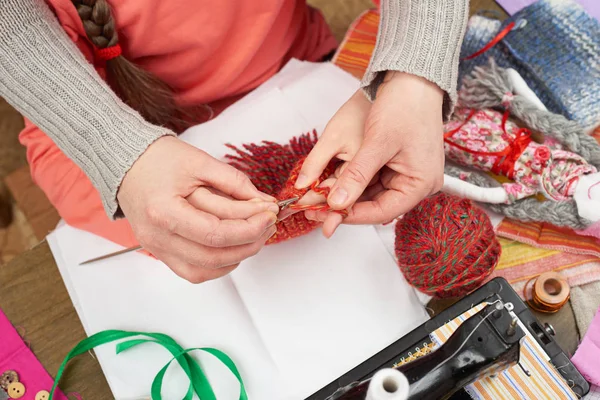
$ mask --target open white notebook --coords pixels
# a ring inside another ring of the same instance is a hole
[[[318,231],[284,243],[268,246],[256,256],[244,262],[230,276],[199,285],[193,285],[177,277],[161,262],[133,253],[83,266],[78,264],[85,259],[118,250],[120,246],[63,224],[47,238],[76,309],[88,335],[107,329],[163,332],[170,335],[184,347],[215,347],[227,353],[236,363],[246,384],[250,398],[264,400],[303,399],[399,338],[426,320],[428,316],[413,290],[405,282],[393,258],[372,226],[343,227],[328,241]],[[314,128],[321,132],[329,119],[359,85],[355,79],[330,64],[318,65],[293,61],[277,76],[214,120],[186,131],[182,138],[219,158],[227,152],[224,143],[240,144],[265,140],[281,142]],[[116,399],[148,399],[152,380],[157,372],[172,357],[164,349],[147,344],[116,356],[114,344],[97,347],[97,356]],[[207,355],[198,355],[219,399],[238,399],[238,383],[219,362]],[[167,375],[163,394],[166,399],[182,398],[187,388],[187,379],[177,366],[172,366]]]

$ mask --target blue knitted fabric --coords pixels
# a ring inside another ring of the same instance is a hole
[[[578,4],[570,0],[540,0],[503,22],[475,15],[470,19],[461,52],[461,60],[484,47],[499,32],[512,21],[526,20],[526,26],[512,30],[506,37],[487,52],[471,60],[461,62],[459,82],[476,66],[486,64],[492,56],[501,67],[511,67],[518,71],[548,109],[578,122],[587,130],[600,125],[600,23],[592,17]]]

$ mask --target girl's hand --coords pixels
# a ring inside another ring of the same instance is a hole
[[[176,274],[193,283],[199,283],[220,277],[230,272],[243,260],[257,253],[268,238],[274,234],[278,208],[274,198],[258,191],[243,173],[174,137],[163,137],[154,142],[134,164],[124,178],[117,197],[121,208],[132,226],[140,245],[169,266]]]
[[[354,224],[378,224],[388,222],[407,212],[427,196],[436,192],[442,187],[444,162],[442,111],[444,92],[436,85],[422,78],[404,73],[389,71],[379,89],[375,102],[371,104],[359,90],[336,114],[328,124],[321,138],[304,163],[297,184],[299,188],[308,186],[318,178],[327,164],[334,157],[347,161],[338,173],[327,201],[333,209],[351,209],[350,214],[343,222]],[[341,215],[333,213],[306,211],[307,218],[326,222],[323,229],[326,236],[330,236],[342,221]]]

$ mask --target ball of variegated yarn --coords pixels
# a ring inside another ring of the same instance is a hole
[[[424,200],[416,207],[397,222],[396,228],[395,251],[400,269],[408,282],[422,292],[437,298],[460,297],[481,286],[497,265],[501,252],[501,248],[487,214],[468,200],[440,193]]]

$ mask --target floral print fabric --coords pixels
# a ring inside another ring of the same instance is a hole
[[[507,120],[503,129],[503,114],[492,109],[476,110],[459,107],[445,127],[445,153],[449,159],[459,164],[484,171],[497,173],[511,178],[512,182],[503,184],[510,202],[540,193],[549,199],[557,201],[567,200],[573,196],[579,176],[596,172],[595,168],[578,155],[563,149],[559,143],[551,139],[546,139],[542,145],[530,139],[530,132],[517,126],[513,121]]]

